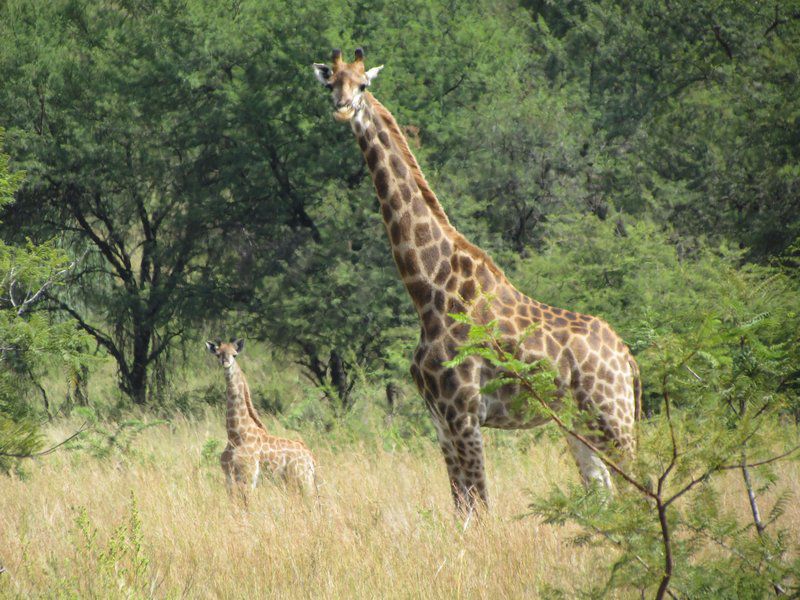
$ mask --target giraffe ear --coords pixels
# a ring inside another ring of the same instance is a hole
[[[379,73],[384,67],[384,65],[380,65],[380,66],[370,69],[366,71],[365,76],[367,80],[367,85],[370,85],[373,79],[377,77]]]
[[[244,339],[236,339],[232,341],[234,345],[237,352],[238,353],[242,352],[244,345],[245,344]]]
[[[208,342],[205,342],[206,347],[210,353],[215,354],[217,350],[218,346],[216,343],[210,341],[206,341]]]
[[[328,84],[328,80],[331,76],[332,72],[329,66],[325,64],[318,63],[314,63],[313,66],[314,72],[317,79],[321,84],[326,85]]]

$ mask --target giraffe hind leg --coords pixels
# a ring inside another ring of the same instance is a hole
[[[315,488],[314,464],[310,457],[303,455],[299,455],[294,457],[288,462],[284,471],[283,480],[286,485],[295,489],[309,498],[313,496]]]
[[[613,485],[610,473],[607,466],[595,452],[582,442],[570,435],[567,435],[567,442],[571,452],[578,466],[584,486],[588,489],[597,486],[613,492]]]

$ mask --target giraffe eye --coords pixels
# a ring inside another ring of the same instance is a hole
[[[333,85],[329,83],[326,83],[325,86],[328,90],[332,90],[333,89]]]
[[[359,90],[362,92],[366,90],[367,84],[365,83],[363,83],[359,85]]]

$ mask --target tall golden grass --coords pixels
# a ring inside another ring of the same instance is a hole
[[[577,483],[577,472],[563,444],[546,439],[523,450],[495,442],[510,434],[487,431],[487,451],[492,513],[464,530],[454,518],[443,463],[434,442],[415,445],[414,450],[386,450],[372,441],[335,447],[320,435],[308,440],[317,455],[321,473],[320,506],[268,483],[256,490],[246,511],[227,497],[218,463],[202,458],[206,440],[225,438],[221,418],[207,418],[196,421],[181,420],[144,431],[128,455],[100,460],[83,453],[60,452],[29,462],[25,478],[0,478],[0,563],[7,571],[0,575],[0,597],[314,598],[536,598],[547,584],[568,589],[602,580],[614,554],[571,544],[572,529],[545,525],[533,517],[521,518],[533,496],[543,494],[554,484]],[[723,483],[726,502],[746,516],[747,504],[740,482],[732,472]],[[782,481],[800,498],[800,469],[795,462],[779,466]],[[783,520],[800,534],[800,507],[795,502]],[[49,431],[54,440],[68,430],[64,427]]]

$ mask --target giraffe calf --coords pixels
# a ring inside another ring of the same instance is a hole
[[[302,441],[289,440],[268,434],[252,403],[248,384],[235,358],[243,349],[244,341],[240,339],[228,343],[206,342],[207,349],[218,358],[224,370],[227,387],[227,399],[226,422],[228,442],[220,458],[228,490],[232,494],[235,487],[245,499],[248,491],[255,488],[262,473],[295,487],[310,497],[316,493],[316,464],[312,453]]]

